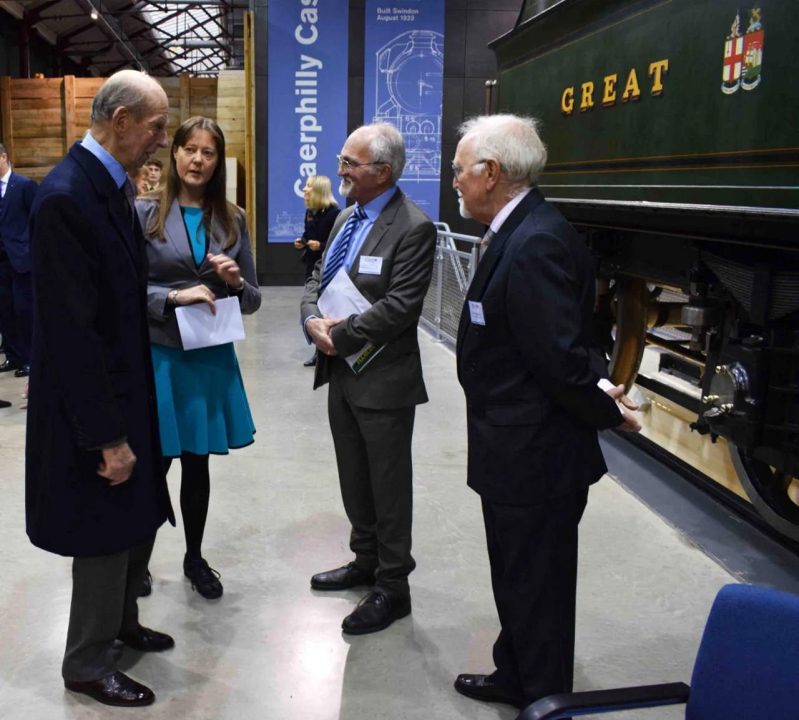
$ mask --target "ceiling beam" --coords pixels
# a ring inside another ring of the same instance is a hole
[[[88,11],[95,10],[99,16],[96,23],[106,34],[110,34],[117,42],[117,44],[121,51],[129,57],[140,70],[145,70],[148,64],[141,55],[135,45],[129,40],[118,21],[111,17],[106,17],[102,7],[102,0],[77,0],[77,2],[87,8]]]
[[[145,10],[155,7],[165,11],[172,9],[172,7],[180,6],[186,9],[186,6],[221,6],[231,9],[249,9],[250,5],[249,0],[141,0],[135,3],[130,9],[138,11]]]

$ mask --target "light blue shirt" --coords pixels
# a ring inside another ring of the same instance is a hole
[[[362,207],[366,215],[353,234],[344,263],[345,269],[348,273],[359,252],[362,245],[382,211],[397,191],[397,187],[393,186],[388,189],[361,207]],[[342,234],[346,221],[334,239],[326,257],[332,256],[334,249]]]
[[[101,145],[94,139],[94,138],[88,130],[80,144],[100,160],[111,176],[118,188],[122,188],[127,178],[127,174],[123,166]]]

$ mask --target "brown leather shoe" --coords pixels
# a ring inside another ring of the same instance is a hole
[[[375,590],[363,597],[354,611],[343,620],[342,629],[344,633],[355,635],[366,634],[379,631],[387,627],[396,620],[411,614],[411,604],[410,597],[399,597],[388,594],[380,590]]]
[[[358,567],[355,562],[351,562],[344,566],[333,570],[315,574],[311,579],[311,589],[326,591],[339,590],[343,590],[359,586],[369,586],[374,585],[375,581],[374,571],[366,571]]]
[[[71,691],[88,695],[99,702],[107,705],[129,707],[152,705],[155,699],[155,694],[147,687],[135,681],[123,673],[117,671],[99,680],[85,682],[65,681],[65,688]]]
[[[144,652],[159,652],[173,648],[175,644],[173,638],[167,634],[144,627],[140,625],[134,633],[120,634],[118,639],[131,648]]]
[[[527,705],[524,698],[506,690],[495,682],[494,675],[474,674],[459,674],[454,684],[456,691],[470,698],[487,702],[495,702],[509,704],[521,709]]]

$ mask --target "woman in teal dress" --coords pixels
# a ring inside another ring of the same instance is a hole
[[[175,313],[176,307],[206,302],[215,312],[215,300],[236,296],[243,314],[254,313],[261,304],[244,212],[225,199],[225,137],[214,120],[196,116],[183,123],[174,136],[165,187],[160,192],[137,199],[137,212],[146,237],[149,266],[148,298],[150,335],[157,396],[162,454],[167,472],[174,458],[181,458],[180,502],[186,542],[183,572],[203,598],[219,598],[224,591],[218,574],[202,556],[202,544],[210,496],[209,454],[224,454],[252,443],[255,429],[232,343],[191,350],[183,350]]]

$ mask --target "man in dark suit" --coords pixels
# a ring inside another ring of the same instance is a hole
[[[577,527],[587,501],[588,487],[607,471],[597,439],[597,428],[638,429],[637,420],[614,401],[623,398],[623,386],[599,389],[598,359],[590,351],[590,328],[595,296],[592,260],[582,240],[558,211],[546,201],[534,185],[547,157],[533,120],[505,115],[476,118],[464,124],[453,164],[454,181],[463,214],[489,226],[485,250],[468,291],[460,322],[457,346],[457,372],[467,400],[468,485],[481,496],[493,591],[502,630],[492,650],[496,671],[490,675],[460,674],[454,688],[468,697],[523,706],[543,696],[572,690],[577,559]]]
[[[324,254],[307,281],[300,314],[307,334],[319,351],[314,388],[329,382],[328,412],[335,448],[343,502],[351,526],[350,547],[356,558],[346,566],[312,576],[311,587],[317,590],[341,590],[359,586],[375,585],[341,625],[346,634],[363,634],[378,631],[411,612],[408,576],[416,565],[411,553],[412,493],[411,441],[416,405],[427,401],[418,347],[417,324],[431,276],[436,236],[434,224],[395,186],[406,164],[403,137],[390,125],[377,124],[360,127],[347,138],[339,157],[340,193],[356,203],[338,216]],[[324,317],[317,304],[332,278],[343,272],[371,305],[367,311],[341,318]],[[360,372],[356,374],[344,358],[360,352],[366,345],[380,350]]]
[[[160,651],[174,646],[173,638],[139,624],[137,600],[158,527],[173,516],[160,457],[154,384],[147,327],[147,265],[142,231],[133,208],[134,191],[128,178],[153,152],[167,145],[168,98],[156,81],[142,73],[126,69],[109,78],[93,100],[91,130],[50,173],[40,187],[32,210],[30,228],[34,293],[34,327],[26,449],[26,529],[33,544],[48,551],[73,557],[71,610],[62,673],[66,688],[110,705],[128,706],[147,705],[155,701],[153,692],[116,669],[116,640],[139,651]]]
[[[5,349],[5,360],[0,366],[0,372],[14,371],[16,378],[29,375],[32,301],[28,231],[28,219],[37,188],[36,182],[11,170],[7,149],[0,142],[0,331]]]

